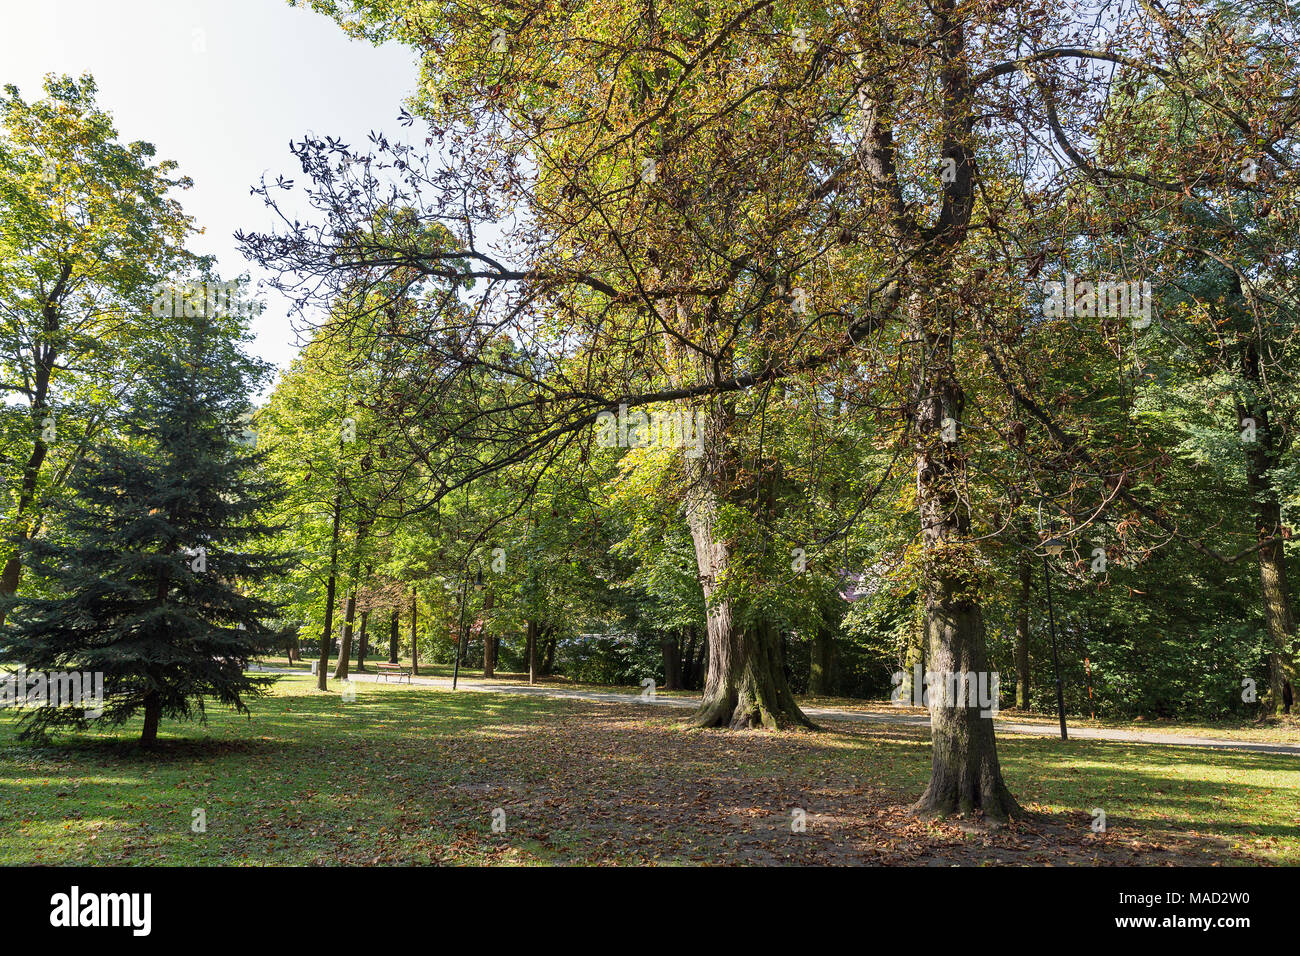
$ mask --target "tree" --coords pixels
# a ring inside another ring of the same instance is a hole
[[[377,141],[378,155],[360,159],[335,140],[313,138],[295,146],[322,222],[294,221],[284,235],[246,237],[251,253],[316,289],[359,281],[475,280],[473,312],[432,299],[411,323],[437,340],[426,393],[439,397],[488,374],[498,383],[431,429],[410,431],[410,453],[444,480],[438,496],[510,467],[550,468],[607,412],[674,406],[705,413],[701,453],[682,461],[680,484],[708,611],[709,675],[697,724],[778,727],[805,722],[784,678],[771,530],[786,514],[782,460],[765,442],[769,399],[781,388],[846,386],[882,399],[860,405],[864,429],[885,436],[916,478],[912,496],[924,652],[940,680],[989,672],[986,612],[995,591],[990,542],[1005,535],[1011,474],[1032,450],[1041,451],[1036,477],[1066,489],[1060,496],[1128,509],[1167,533],[1172,525],[1134,487],[1153,469],[1145,448],[1117,447],[1098,455],[1081,438],[1091,421],[1060,422],[1035,370],[1045,338],[1096,343],[1099,337],[1065,323],[1028,321],[1039,301],[1035,277],[1101,231],[1133,232],[1126,220],[1075,215],[1088,183],[1140,180],[1170,199],[1224,186],[1242,143],[1174,156],[1163,132],[1143,147],[1178,174],[1126,170],[1123,158],[1087,148],[1113,104],[1111,77],[1162,86],[1224,113],[1259,149],[1276,153],[1289,125],[1266,113],[1287,110],[1290,77],[1269,83],[1270,105],[1244,115],[1224,96],[1219,74],[1187,69],[1197,41],[1218,34],[1217,4],[1184,4],[1174,15],[1146,0],[1091,16],[1030,2],[855,5],[850,11],[794,2],[564,6],[539,1],[464,7],[403,1],[314,3],[356,36],[404,41],[425,53],[425,81],[412,102],[452,153],[444,170],[407,147]],[[921,814],[980,813],[996,821],[1020,811],[1003,782],[987,708],[932,695],[932,780],[915,808]],[[390,191],[424,227],[381,237],[368,225]],[[500,242],[483,239],[505,220],[524,224]],[[508,358],[500,354],[503,332],[524,347]]]
[[[45,465],[53,452],[56,462],[53,484],[67,479],[143,352],[131,348],[147,334],[167,336],[145,306],[156,278],[199,262],[182,247],[193,225],[167,191],[190,186],[188,178],[174,178],[175,162],[153,163],[154,146],[143,142],[120,145],[110,116],[95,106],[96,82],[88,75],[76,80],[66,76],[45,79],[45,98],[28,103],[11,84],[0,98],[0,326],[0,390],[25,404],[28,425],[3,465],[15,493],[10,519],[8,547],[0,577],[0,595],[15,594],[21,581],[23,544],[39,530],[41,503],[52,482]]]
[[[159,357],[155,371],[133,389],[121,423],[122,441],[99,443],[72,479],[73,499],[60,509],[58,532],[29,543],[29,554],[49,596],[18,597],[2,651],[3,659],[43,670],[80,670],[104,673],[106,704],[103,719],[117,725],[143,710],[142,744],[155,744],[161,718],[203,717],[206,697],[246,712],[246,699],[262,692],[267,679],[245,675],[249,658],[276,647],[283,635],[265,624],[280,612],[275,605],[242,592],[248,585],[284,571],[286,560],[260,547],[276,530],[263,522],[266,511],[277,503],[280,492],[258,474],[260,458],[240,445],[249,391],[264,372],[209,320],[199,319],[184,331],[177,353]],[[85,726],[84,709],[43,708],[28,715],[25,734],[63,724]]]

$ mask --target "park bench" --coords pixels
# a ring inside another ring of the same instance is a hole
[[[381,679],[387,680],[390,676],[394,677],[400,682],[401,678],[405,677],[408,683],[410,683],[411,673],[410,669],[399,664],[384,662],[380,662],[375,665],[377,672],[377,679]]]

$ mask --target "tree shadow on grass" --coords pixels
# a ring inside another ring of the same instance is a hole
[[[1291,851],[1293,859],[1300,854],[1300,760],[1291,755],[1103,741],[1054,741],[1020,740],[1000,743],[1004,766],[1013,778],[1026,777],[1025,787],[1039,803],[1072,805],[1089,814],[1096,808],[1105,811],[1108,829],[1129,827],[1147,831],[1212,835],[1221,839],[1234,839],[1246,833],[1262,837],[1286,838],[1297,844]]]

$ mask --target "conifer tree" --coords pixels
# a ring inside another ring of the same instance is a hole
[[[105,694],[103,721],[116,725],[143,711],[142,744],[155,743],[161,718],[202,719],[207,698],[247,713],[246,698],[262,693],[268,680],[245,674],[249,659],[282,641],[270,624],[280,609],[250,593],[252,584],[284,571],[284,558],[268,553],[263,541],[276,530],[263,520],[281,494],[260,472],[260,457],[244,439],[250,392],[266,372],[262,364],[245,356],[222,323],[203,317],[183,320],[175,350],[158,358],[153,371],[131,391],[114,439],[98,445],[70,483],[71,492],[50,534],[29,544],[30,559],[42,586],[14,601],[9,626],[0,637],[0,660],[25,665],[28,671],[102,672]],[[25,714],[24,735],[38,734],[55,725],[86,727],[86,709],[44,707]]]

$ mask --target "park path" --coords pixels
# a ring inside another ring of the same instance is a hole
[[[1085,739],[1197,748],[1229,749],[1250,752],[1300,755],[1300,744],[1287,744],[1242,740],[1230,740],[1188,735],[1140,731],[1070,727],[1068,733],[1071,739]],[[650,698],[636,694],[569,689],[550,685],[534,685],[470,678],[458,680],[458,688],[476,692],[531,695],[609,703],[655,705],[689,709],[697,706],[697,699],[660,695]],[[927,727],[929,717],[910,714],[896,714],[828,708],[802,707],[809,717],[868,723],[886,723]],[[1059,737],[1058,725],[1007,722],[999,720],[996,724],[997,732],[1046,737]],[[411,677],[411,684],[450,689],[452,681],[447,678]],[[255,669],[269,673],[306,675],[305,671],[283,668],[260,667]],[[352,674],[352,680],[378,682],[378,674]]]

